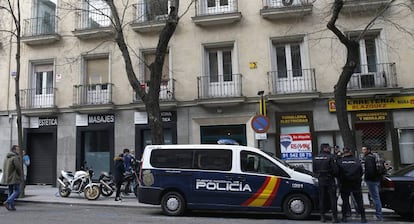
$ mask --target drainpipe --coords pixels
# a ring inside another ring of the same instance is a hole
[[[8,70],[7,91],[7,97],[6,110],[8,115],[10,127],[10,140],[9,147],[10,149],[13,143],[12,141],[13,133],[12,135],[13,127],[13,116],[10,110],[10,104],[9,106],[10,100],[10,91],[11,75],[11,71],[12,49],[13,39],[13,35],[10,35],[9,44],[9,51]],[[9,30],[12,30],[13,26],[13,21],[11,21],[11,29]]]

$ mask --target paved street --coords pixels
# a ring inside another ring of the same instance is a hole
[[[17,211],[11,212],[0,206],[0,224],[18,224],[22,223],[39,224],[72,223],[92,224],[137,223],[156,224],[160,223],[165,224],[219,224],[223,223],[230,224],[250,224],[254,223],[273,224],[277,221],[277,223],[302,223],[305,221],[297,221],[287,220],[283,215],[273,214],[248,214],[240,212],[236,213],[208,212],[190,212],[181,217],[169,217],[162,214],[159,206],[146,205],[138,203],[137,199],[132,195],[125,197],[122,202],[115,202],[113,196],[109,198],[101,197],[95,201],[88,201],[82,195],[72,194],[67,198],[61,198],[57,193],[57,188],[53,188],[49,186],[37,186],[33,185],[26,188],[26,197],[18,200]],[[385,222],[394,223],[409,223],[409,221],[404,220],[397,216],[390,210],[385,210]],[[319,223],[319,218],[316,213],[305,223]],[[353,218],[349,220],[352,223],[359,222],[359,219]],[[372,216],[373,212],[369,212],[368,220],[373,220]]]

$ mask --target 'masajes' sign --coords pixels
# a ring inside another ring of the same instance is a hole
[[[111,123],[114,123],[115,121],[115,116],[112,114],[107,114],[105,115],[88,115],[88,123],[91,124]]]
[[[391,97],[377,98],[379,99],[373,98],[350,99],[347,99],[347,111],[351,111],[372,110],[395,109],[414,108],[414,96],[397,96],[395,97]],[[336,112],[336,107],[335,100],[329,100],[329,112]]]

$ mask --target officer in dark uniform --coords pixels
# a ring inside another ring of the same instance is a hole
[[[334,224],[339,222],[337,214],[337,203],[336,190],[335,177],[338,173],[338,168],[334,157],[331,153],[331,148],[329,144],[323,143],[320,148],[321,149],[320,154],[313,158],[313,172],[317,175],[319,184],[319,206],[321,218],[321,222],[326,222],[326,218],[325,214],[330,206],[333,214],[332,221]],[[325,204],[329,201],[329,205]]]
[[[341,184],[340,188],[341,196],[343,202],[342,207],[342,222],[347,222],[346,212],[350,210],[349,198],[351,193],[353,194],[357,205],[357,210],[361,215],[361,222],[366,224],[365,210],[363,204],[361,186],[363,171],[362,166],[359,159],[355,158],[352,151],[348,148],[344,148],[343,153],[343,157],[337,160],[339,171],[339,177]]]

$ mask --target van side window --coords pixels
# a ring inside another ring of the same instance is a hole
[[[193,165],[193,150],[167,149],[169,150],[161,149],[157,149],[152,151],[150,162],[153,167],[160,168],[172,168],[185,169],[189,169],[193,168],[192,163]]]
[[[252,173],[267,174],[277,176],[285,177],[289,177],[289,176],[285,171],[275,164],[266,158],[259,154],[247,151],[241,151],[241,158],[240,156],[241,162],[241,169],[243,172]]]
[[[218,150],[210,149],[208,150],[195,150],[195,162],[198,166],[196,168],[204,170],[230,171],[232,166],[232,151],[230,150]]]

